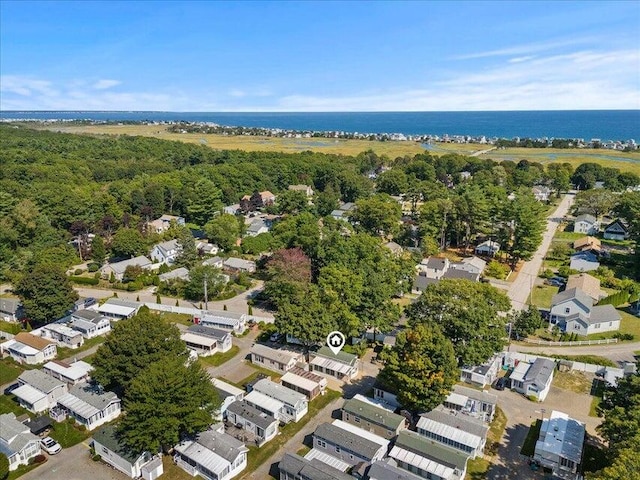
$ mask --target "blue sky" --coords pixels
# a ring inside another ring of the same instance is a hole
[[[619,109],[640,109],[640,1],[534,2],[225,2],[116,2],[1,1],[0,6],[0,108],[6,110],[156,110],[179,111],[389,111]]]

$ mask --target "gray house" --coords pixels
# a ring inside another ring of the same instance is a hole
[[[13,322],[18,321],[19,318],[21,318],[23,310],[22,305],[19,299],[5,298],[0,298],[0,319]]]
[[[25,370],[18,378],[19,387],[11,392],[16,396],[20,405],[33,413],[37,413],[45,411],[56,405],[57,399],[67,393],[67,384],[39,370]]]
[[[406,421],[405,417],[396,414],[379,406],[353,398],[345,402],[342,409],[342,420],[355,426],[374,433],[385,438],[390,439],[396,436],[402,429],[406,428]]]
[[[483,452],[489,427],[481,419],[472,417],[459,412],[452,413],[444,407],[440,406],[429,412],[422,414],[417,424],[417,429],[418,433],[441,444],[446,445],[462,452],[473,458],[483,455]]]
[[[317,459],[307,459],[291,453],[286,453],[278,465],[280,480],[353,480],[354,477],[335,468]]]
[[[243,401],[236,401],[229,405],[226,410],[226,416],[228,423],[247,431],[254,435],[256,444],[260,446],[273,438],[277,435],[278,431],[279,420],[274,417],[264,413]]]
[[[318,426],[313,435],[313,442],[314,450],[327,454],[352,466],[362,462],[371,462],[382,459],[387,453],[389,441],[383,438],[336,419],[333,423],[324,423]]]
[[[526,362],[519,362],[510,376],[512,389],[526,396],[531,396],[535,398],[539,401],[544,401],[550,389],[556,364],[552,360],[545,358],[537,358],[532,365]]]

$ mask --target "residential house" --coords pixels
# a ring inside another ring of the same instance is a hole
[[[141,452],[135,452],[125,446],[117,433],[115,425],[108,425],[101,428],[93,434],[93,448],[103,461],[132,479],[141,477],[147,480],[154,480],[163,474],[163,467],[161,457],[158,455],[147,451]]]
[[[395,437],[399,432],[407,427],[407,423],[405,417],[394,413],[377,405],[354,398],[345,401],[342,410],[342,420],[355,426],[376,434],[387,439]]]
[[[246,236],[254,237],[259,235],[270,231],[270,222],[268,222],[264,219],[258,218],[252,221],[249,225],[246,231]]]
[[[181,468],[193,476],[199,475],[206,480],[228,480],[233,478],[245,469],[247,464],[247,454],[248,450],[243,443],[227,434],[220,427],[214,430],[209,430],[199,433],[195,438],[183,441],[174,448],[174,462]]]
[[[22,305],[19,299],[7,298],[0,298],[0,319],[11,322],[17,322],[24,314],[23,310]]]
[[[202,256],[205,255],[217,255],[220,250],[218,246],[204,241],[196,242],[196,250],[198,254]]]
[[[616,219],[605,227],[604,232],[604,238],[608,240],[614,240],[621,241],[625,240],[629,238],[629,229],[626,223],[625,223],[620,219]]]
[[[127,267],[132,266],[139,267],[143,269],[149,269],[152,265],[152,261],[145,256],[139,256],[118,262],[103,265],[100,270],[102,278],[106,279],[110,278],[112,274],[117,281],[123,281],[125,271]]]
[[[182,336],[188,347],[193,348],[198,352],[199,345],[210,345],[209,340],[214,340],[216,342],[209,348],[205,348],[202,354],[205,354],[208,350],[210,353],[223,353],[229,351],[232,347],[232,335],[227,331],[201,325],[191,325]],[[203,341],[206,343],[199,343]],[[192,345],[190,347],[190,341]]]
[[[395,242],[391,241],[386,243],[383,246],[389,250],[395,257],[402,255],[403,251],[403,247],[398,244]]]
[[[585,437],[585,424],[570,417],[566,414],[555,410],[551,412],[550,418],[543,419],[539,437],[536,443],[533,459],[540,465],[551,470],[554,477],[578,479],[578,468],[582,461],[582,455]]]
[[[387,460],[373,462],[368,468],[366,472],[366,476],[367,480],[420,480],[422,478],[406,470],[404,470],[398,467],[396,462],[392,459],[388,459]]]
[[[288,186],[288,190],[295,191],[300,191],[304,192],[307,197],[311,197],[315,194],[311,186],[299,184],[297,185],[290,185]]]
[[[189,270],[183,266],[179,268],[175,269],[165,273],[158,275],[159,280],[162,282],[166,282],[170,281],[179,280],[189,281],[190,276],[189,275]]]
[[[315,458],[310,460],[291,453],[286,453],[278,465],[279,473],[279,480],[353,480],[354,477]]]
[[[238,334],[242,334],[246,330],[247,316],[246,314],[235,313],[227,311],[207,310],[193,316],[193,320],[194,324],[223,330],[232,331]]]
[[[55,358],[57,354],[57,348],[55,343],[27,332],[20,332],[12,339],[0,344],[0,353],[7,353],[17,362],[32,365],[40,364]]]
[[[457,270],[462,270],[470,272],[475,274],[479,277],[483,272],[487,264],[485,261],[475,256],[463,258],[460,262],[452,263],[451,267]]]
[[[597,256],[592,253],[588,251],[583,251],[571,255],[570,262],[570,269],[575,270],[582,272],[590,271],[595,270],[599,268],[600,264]]]
[[[254,383],[251,388],[251,391],[256,391],[281,402],[283,406],[278,417],[282,422],[298,422],[308,411],[308,400],[306,396],[277,383],[265,378]]]
[[[443,403],[443,406],[450,410],[457,411],[469,416],[483,419],[486,423],[490,423],[494,418],[497,402],[497,396],[488,392],[458,385],[454,385],[451,391]]]
[[[148,231],[159,234],[166,232],[170,227],[173,222],[177,225],[185,225],[185,219],[179,216],[167,215],[165,214],[157,219],[147,223],[147,227]]]
[[[389,455],[397,462],[397,466],[413,473],[424,479],[435,480],[462,480],[466,473],[468,455],[460,451],[427,438],[414,431],[404,430],[399,434]]]
[[[550,389],[556,364],[552,360],[545,358],[537,358],[532,364],[522,361],[517,364],[510,377],[512,389],[528,397],[532,397],[541,402],[545,399]]]
[[[563,331],[580,335],[586,335],[619,330],[621,319],[619,312],[611,305],[593,306],[593,298],[585,293],[582,289],[575,287],[553,295],[550,312],[550,324],[557,324]]]
[[[250,353],[252,363],[277,372],[285,373],[295,367],[298,361],[301,361],[303,358],[302,354],[284,349],[276,349],[260,344],[254,344],[251,349]]]
[[[550,189],[546,186],[537,185],[537,186],[532,187],[532,190],[533,194],[537,201],[544,202],[548,202],[551,194],[552,193]]]
[[[422,260],[418,267],[419,272],[423,274],[426,278],[438,280],[442,278],[444,274],[448,271],[450,264],[449,260],[446,258],[440,258],[432,256]]]
[[[241,212],[241,208],[239,203],[235,204],[234,204],[227,206],[224,207],[223,210],[224,213],[232,215],[236,215]]]
[[[379,380],[377,380],[373,387],[374,391],[374,400],[386,406],[393,411],[394,411],[402,406],[397,399],[397,391],[393,388],[387,385],[383,385]]]
[[[242,259],[238,258],[230,257],[223,262],[223,268],[232,272],[236,272],[253,273],[256,271],[256,266],[255,262]]]
[[[456,268],[454,267],[461,264],[454,263],[448,271],[444,274],[443,279],[461,279],[468,280],[474,282],[479,281],[479,274],[469,270]]]
[[[209,258],[203,261],[201,265],[207,266],[211,266],[222,269],[224,265],[224,259],[218,256],[214,256],[216,257]]]
[[[54,360],[46,363],[43,367],[43,372],[52,377],[66,383],[69,387],[79,383],[90,381],[90,372],[94,369],[91,365],[81,360],[78,360],[72,363],[67,363],[58,360]]]
[[[487,435],[489,428],[481,419],[472,417],[459,412],[452,412],[440,406],[429,412],[422,414],[417,424],[417,431],[420,435],[460,451],[473,458],[483,455]]]
[[[437,283],[438,281],[437,279],[429,278],[426,275],[419,274],[414,277],[414,281],[412,287],[412,293],[417,294],[424,292],[429,285]]]
[[[288,370],[280,379],[282,385],[288,388],[304,395],[310,400],[320,394],[324,394],[327,384],[327,379],[298,367],[295,366]]]
[[[581,233],[589,235],[594,235],[598,233],[599,229],[599,225],[597,220],[595,216],[588,214],[583,214],[576,217],[574,221],[574,233]]]
[[[72,329],[81,333],[84,337],[88,339],[111,332],[111,326],[109,318],[94,310],[82,309],[72,313],[69,325]]]
[[[230,404],[236,401],[242,401],[245,394],[244,390],[242,390],[228,383],[216,378],[212,378],[211,381],[218,394],[221,404],[216,416],[219,421],[223,419],[227,409]]]
[[[255,443],[260,446],[272,439],[278,434],[278,430],[279,420],[274,417],[263,412],[243,401],[235,401],[226,408],[226,416],[227,422],[252,434],[255,438]]]
[[[348,221],[348,217],[349,215],[355,207],[355,203],[350,202],[346,202],[341,204],[338,209],[332,211],[330,215],[333,219],[340,220]]]
[[[82,333],[65,325],[54,323],[50,323],[40,328],[41,337],[55,342],[60,346],[74,349],[78,348],[84,344],[84,338]]]
[[[311,371],[337,378],[339,380],[348,381],[355,378],[358,374],[360,368],[359,361],[357,356],[346,352],[340,351],[335,355],[327,346],[323,346],[318,351],[309,353],[309,367]]]
[[[279,420],[286,421],[281,418],[281,413],[285,407],[284,403],[278,400],[268,396],[260,392],[254,390],[244,396],[244,402],[249,405],[255,408],[261,412],[274,417]]]
[[[470,383],[478,385],[484,388],[486,386],[492,384],[497,377],[501,367],[502,356],[497,354],[488,359],[488,361],[481,365],[471,366],[463,366],[461,369],[461,380]]]
[[[95,386],[85,383],[80,383],[71,387],[68,393],[58,399],[58,406],[64,411],[66,415],[73,418],[80,424],[85,426],[88,430],[92,430],[100,426],[117,418],[121,412],[121,401],[114,392],[106,392],[99,386]]]
[[[9,462],[9,471],[14,471],[21,465],[27,465],[31,459],[41,453],[40,438],[30,432],[30,428],[17,420],[14,413],[8,413],[4,414],[0,414],[0,450],[7,458]]]
[[[169,265],[173,264],[180,253],[182,248],[177,239],[171,240],[159,243],[153,246],[150,255],[151,259],[155,262]]]
[[[602,296],[602,292],[600,288],[600,280],[586,273],[582,273],[578,274],[570,275],[567,280],[565,291],[571,290],[575,288],[579,289],[588,296],[591,297],[594,302],[598,302]]]
[[[96,308],[97,311],[108,318],[115,321],[130,318],[137,314],[142,305],[142,303],[123,300],[116,298],[109,298],[106,302]]]
[[[389,440],[340,420],[335,420],[331,423],[322,423],[315,430],[313,436],[313,448],[316,452],[326,454],[352,466],[356,465],[361,462],[371,462],[382,459],[386,455],[389,445]],[[326,461],[318,453],[311,456]]]
[[[42,371],[38,370],[25,370],[17,379],[19,387],[12,391],[21,406],[33,413],[40,413],[48,410],[56,404],[58,398],[67,393],[67,384],[48,375]]]
[[[599,254],[602,250],[601,242],[598,238],[591,236],[586,236],[578,239],[574,241],[572,245],[573,249],[579,252],[585,251],[589,251],[595,254]]]
[[[492,240],[488,240],[483,242],[476,246],[475,251],[476,254],[481,255],[493,257],[498,253],[501,247],[499,243]]]
[[[269,191],[265,191],[261,192],[256,191],[251,195],[246,195],[242,197],[239,203],[241,212],[247,213],[262,209],[262,208],[273,204],[276,198],[274,194]]]

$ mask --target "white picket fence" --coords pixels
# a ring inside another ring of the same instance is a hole
[[[618,343],[619,340],[616,338],[608,339],[592,340],[570,341],[548,341],[539,339],[535,339],[525,338],[523,342],[534,344],[548,346],[571,346],[592,345],[607,344]]]

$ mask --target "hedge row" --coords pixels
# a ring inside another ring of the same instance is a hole
[[[99,283],[99,279],[97,278],[86,277],[74,276],[70,276],[69,278],[72,282],[81,284],[92,285],[98,285]]]

